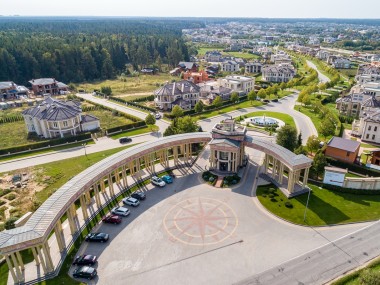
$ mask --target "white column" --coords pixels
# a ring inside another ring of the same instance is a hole
[[[18,277],[17,277],[12,263],[8,255],[5,255],[5,257],[8,267],[13,279],[15,284],[19,283]]]

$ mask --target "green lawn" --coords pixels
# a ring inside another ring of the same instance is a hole
[[[72,148],[80,146],[81,146],[84,144],[81,142],[77,143],[76,143],[60,146],[56,147],[52,147],[48,149],[39,150],[35,151],[31,151],[27,153],[22,153],[9,156],[0,158],[0,162],[5,161],[16,159],[24,158],[27,157],[37,155],[48,153],[55,151],[58,151]],[[92,140],[86,142],[86,145],[94,144],[94,141]]]
[[[114,95],[129,94],[147,92],[152,92],[167,81],[175,79],[179,80],[179,77],[173,77],[168,73],[162,73],[155,75],[141,75],[137,77],[126,77],[125,81],[119,79],[100,81],[88,83],[82,83],[76,85],[77,89],[84,89],[88,92],[93,92],[93,90],[100,90],[102,86],[110,86],[112,90],[112,94]]]
[[[200,47],[196,50],[198,51],[198,56],[203,56],[207,53],[205,52],[216,50],[222,51],[223,49],[223,48],[207,47]]]
[[[152,130],[148,127],[146,126],[144,127],[128,131],[115,134],[108,136],[113,139],[118,139],[122,137],[129,136],[133,136],[141,134],[150,133],[151,131]]]
[[[252,103],[249,101],[246,101],[230,106],[217,110],[206,112],[196,117],[196,120],[204,119],[219,115],[225,113],[238,110],[239,109],[253,107],[261,106],[263,104],[259,101],[252,101]]]
[[[235,57],[238,58],[242,58],[249,61],[250,60],[256,60],[260,58],[262,58],[258,55],[245,52],[223,52],[222,54]]]
[[[12,147],[22,145],[45,141],[48,141],[45,139],[39,139],[35,137],[28,139],[28,137],[26,127],[24,121],[19,121],[15,122],[0,124],[0,132],[1,136],[0,143],[0,149]]]
[[[380,218],[380,195],[365,195],[341,193],[319,188],[313,185],[308,185],[312,190],[309,203],[306,222],[303,221],[304,212],[307,198],[307,194],[302,195],[289,200],[283,195],[281,191],[273,186],[260,186],[257,190],[257,196],[262,205],[269,211],[278,216],[288,221],[298,224],[314,226],[320,226],[334,224],[345,224],[349,223],[376,220]],[[270,188],[276,188],[274,200],[273,202],[266,192]],[[294,207],[290,209],[284,206],[288,200]]]
[[[265,111],[258,111],[256,112],[252,112],[245,115],[243,116],[246,118],[254,117],[257,116],[261,116],[265,115],[267,117],[272,117],[283,121],[284,123],[292,126],[295,127],[295,123],[292,117],[291,116],[284,113],[273,112]]]
[[[107,129],[132,123],[134,123],[132,121],[120,115],[119,116],[113,115],[113,112],[109,110],[105,109],[100,109],[91,111],[84,113],[89,114],[97,117],[100,121],[100,127],[103,129]]]

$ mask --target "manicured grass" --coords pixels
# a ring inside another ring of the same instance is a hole
[[[137,94],[125,94],[114,96],[120,98],[121,98],[128,101],[132,101],[132,102],[136,100],[137,99],[144,97],[146,97],[154,94],[150,92],[146,93],[145,91],[145,93]]]
[[[0,285],[5,285],[7,284],[9,271],[8,266],[6,262],[5,262],[1,265],[0,266]]]
[[[107,129],[132,123],[134,123],[132,121],[120,115],[113,115],[113,112],[109,110],[105,109],[98,109],[100,110],[95,110],[87,112],[86,113],[97,117],[100,121],[100,127],[103,129]]]
[[[289,95],[293,93],[293,92],[286,90],[280,90],[277,94],[279,98],[281,98]]]
[[[268,117],[272,117],[283,121],[284,123],[292,126],[295,127],[295,123],[292,117],[289,115],[283,113],[264,111],[258,111],[256,112],[252,112],[245,115],[243,116],[246,118],[247,118],[266,115],[264,116]]]
[[[235,57],[238,58],[242,58],[249,61],[250,60],[255,60],[261,58],[259,55],[253,54],[246,52],[223,52],[222,54]]]
[[[5,161],[16,159],[18,159],[32,156],[37,155],[48,153],[55,151],[58,151],[72,148],[80,146],[84,145],[83,144],[83,142],[78,142],[80,143],[75,143],[57,147],[52,147],[48,149],[39,150],[35,151],[31,151],[26,153],[22,153],[0,158],[0,162]],[[86,142],[86,145],[94,144],[94,141],[92,140]]]
[[[203,56],[207,53],[205,52],[216,50],[222,51],[224,49],[222,48],[206,47],[200,47],[196,50],[198,51],[198,56]]]
[[[278,216],[288,221],[298,224],[316,226],[320,226],[332,224],[343,224],[355,222],[370,221],[375,220],[380,218],[380,195],[369,195],[351,194],[336,192],[320,188],[313,185],[308,185],[312,190],[308,206],[306,222],[303,221],[304,212],[308,194],[302,195],[289,200],[283,195],[281,191],[273,186],[260,186],[257,190],[257,196],[262,205],[269,211]],[[273,202],[266,192],[271,188],[277,189],[275,195]],[[290,209],[284,206],[288,200],[294,207]]]
[[[141,75],[137,77],[126,77],[125,81],[119,79],[111,80],[100,81],[89,83],[83,83],[77,85],[77,89],[84,89],[88,92],[93,92],[93,90],[100,90],[102,86],[110,86],[112,90],[112,95],[128,94],[146,92],[151,92],[158,88],[162,83],[163,85],[166,81],[170,81],[174,79],[179,80],[179,77],[173,77],[168,73],[162,73],[155,75]]]
[[[118,139],[122,137],[129,136],[133,136],[141,134],[150,133],[151,131],[151,129],[149,127],[145,126],[146,127],[139,128],[132,130],[124,132],[111,135],[109,137],[113,139]]]
[[[371,262],[366,267],[353,272],[331,283],[331,285],[366,285],[364,284],[359,282],[359,279],[362,273],[367,269],[371,271],[379,271],[380,269],[380,258],[376,258]]]
[[[135,144],[130,145],[118,148],[95,153],[89,154],[86,156],[82,156],[63,160],[49,163],[34,167],[42,171],[37,171],[37,175],[36,179],[42,183],[47,183],[47,187],[41,191],[36,193],[36,197],[38,201],[43,202],[53,193],[63,185],[69,180],[87,168],[99,161],[107,157],[124,149],[134,146]],[[46,176],[50,177],[50,179],[46,179]]]
[[[196,117],[196,120],[204,119],[219,115],[225,113],[238,110],[239,109],[253,107],[261,106],[262,104],[261,102],[257,101],[252,101],[252,103],[249,101],[245,101],[234,105],[230,106],[217,110],[206,112]]]
[[[28,137],[26,127],[24,121],[18,121],[16,122],[15,122],[0,124],[0,132],[1,136],[0,143],[0,149],[6,148],[38,142],[47,141],[46,139],[39,139],[35,137],[28,139]]]
[[[319,118],[319,114],[314,113],[312,109],[308,107],[297,105],[296,107],[295,105],[295,110],[297,110],[309,117],[312,121],[316,128],[318,130],[321,124],[321,119]],[[341,123],[339,122],[335,132],[335,136],[339,136],[340,129],[340,125]],[[333,136],[329,136],[325,138],[321,135],[319,135],[319,138],[326,141],[332,137]]]

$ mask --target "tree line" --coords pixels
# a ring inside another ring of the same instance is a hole
[[[27,21],[25,18],[17,19],[0,19],[0,81],[13,81],[19,84],[25,84],[32,78],[51,77],[63,82],[79,82],[113,78],[118,73],[127,72],[126,65],[131,69],[138,70],[144,67],[153,66],[160,68],[161,64],[167,64],[174,67],[180,60],[188,60],[189,55],[187,47],[181,37],[181,29],[191,27],[199,24],[188,21],[115,19],[100,19],[96,18],[88,21],[71,19],[32,18]]]

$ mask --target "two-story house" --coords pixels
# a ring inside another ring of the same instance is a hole
[[[95,130],[100,128],[100,124],[99,119],[91,115],[82,115],[81,103],[78,101],[63,101],[54,99],[49,96],[37,105],[22,112],[28,133],[35,133],[39,136],[46,138],[62,137],[76,135],[81,132]]]
[[[13,82],[9,81],[5,82],[0,82],[0,99],[7,100],[11,100],[18,99],[20,95],[26,96],[29,94],[29,90],[25,87],[23,86],[19,86]]]
[[[238,75],[231,75],[224,78],[218,80],[218,84],[221,86],[228,88],[232,90],[232,92],[237,92],[241,94],[246,94],[250,92],[254,87],[255,79],[251,77],[242,76]]]
[[[232,60],[229,60],[221,63],[222,69],[222,71],[227,72],[238,72],[240,71],[240,67],[238,63],[237,62]]]
[[[207,51],[205,55],[205,57],[204,57],[207,62],[220,62],[222,61],[222,57],[223,57],[221,53],[221,52],[215,50],[213,51]]]
[[[266,65],[262,67],[262,79],[263,81],[272,82],[287,82],[291,80],[295,75],[295,70],[293,66],[289,64],[281,64],[277,65]]]
[[[167,111],[172,109],[175,105],[179,105],[183,110],[189,110],[194,107],[199,100],[200,94],[200,87],[190,81],[184,80],[178,81],[180,82],[167,83],[155,91],[154,92],[155,99],[154,100],[156,107],[162,110]]]
[[[258,62],[249,62],[245,64],[245,72],[248,73],[261,73],[262,67],[263,66],[262,63]]]
[[[69,91],[69,89],[67,85],[61,82],[57,81],[53,78],[42,78],[38,79],[33,79],[29,82],[35,95],[42,95],[46,94],[55,95],[59,95]]]

